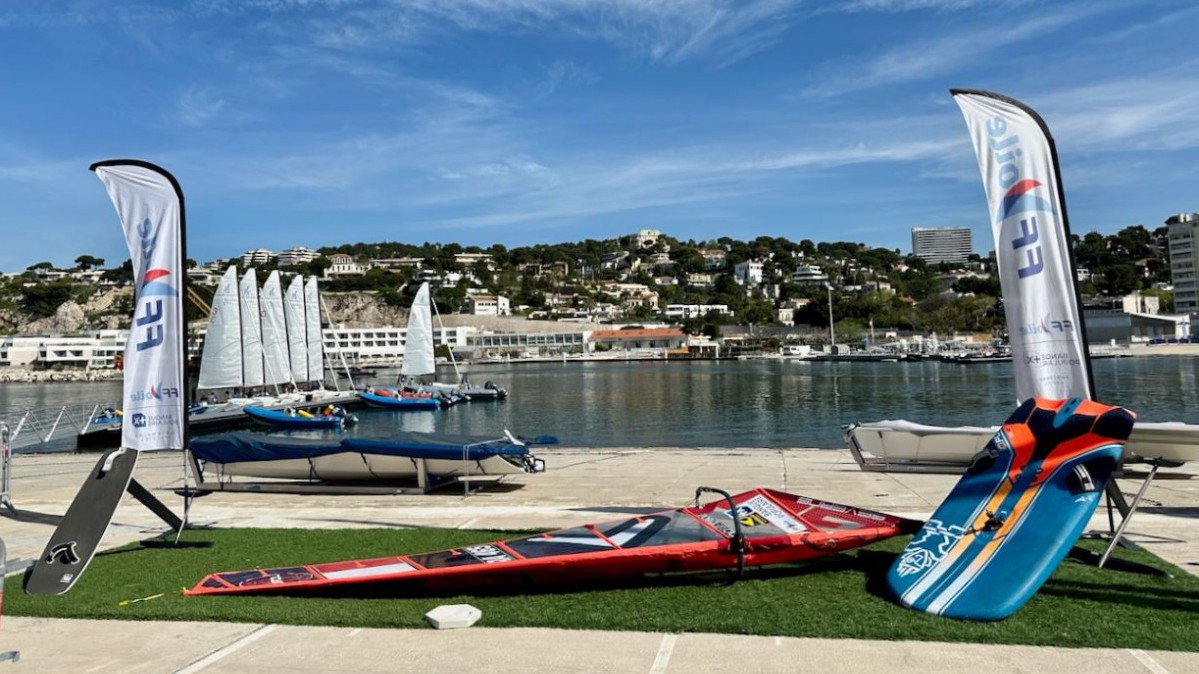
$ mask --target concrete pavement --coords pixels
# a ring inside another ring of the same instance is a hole
[[[0,630],[0,650],[22,650],[20,664],[0,663],[16,672],[384,672],[455,669],[483,672],[705,672],[751,667],[754,672],[822,671],[959,672],[984,663],[994,671],[1199,672],[1199,654],[1111,649],[1067,649],[913,642],[883,642],[692,634],[683,635],[538,629],[380,630],[265,625],[64,620],[7,617]],[[550,470],[465,497],[455,488],[428,495],[356,496],[313,496],[220,492],[196,501],[193,521],[223,527],[309,527],[332,528],[422,525],[507,529],[566,526],[614,518],[623,507],[674,507],[689,502],[697,485],[717,486],[733,491],[764,486],[911,517],[927,517],[952,486],[956,477],[939,475],[862,473],[845,450],[553,449],[545,452]],[[18,519],[0,518],[0,534],[8,545],[10,560],[37,556],[96,455],[29,455],[14,460],[14,502],[25,515]],[[1130,539],[1192,573],[1199,572],[1199,537],[1193,527],[1199,507],[1199,467],[1163,470],[1148,494],[1147,509],[1133,520]],[[104,548],[120,545],[162,531],[155,517],[127,498],[105,538]],[[136,477],[174,507],[179,500],[168,492],[182,481],[179,455],[146,455]],[[1120,487],[1130,493],[1140,485],[1134,466]]]

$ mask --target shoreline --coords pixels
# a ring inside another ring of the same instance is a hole
[[[43,383],[62,382],[66,383],[81,382],[118,381],[123,378],[123,372],[115,369],[75,369],[53,370],[30,370],[25,368],[9,367],[0,367],[0,383]]]
[[[117,381],[123,377],[123,372],[116,370],[84,369],[35,370],[19,367],[0,367],[0,383],[67,383]],[[708,362],[722,360],[736,361],[739,357],[725,358],[663,358],[638,353],[629,355],[577,356],[560,357],[548,356],[529,358],[516,358],[502,361],[484,360],[459,362],[460,367],[517,365],[521,364],[585,362],[589,363],[624,362],[639,360],[650,360],[668,362]],[[1116,357],[1162,357],[1166,356],[1199,357],[1199,344],[1137,344],[1120,350]],[[829,359],[788,357],[767,354],[751,359],[770,360],[801,360],[820,362]],[[362,367],[380,370],[396,369],[397,365],[386,364],[369,364]],[[1107,357],[1103,346],[1096,349],[1096,357]]]

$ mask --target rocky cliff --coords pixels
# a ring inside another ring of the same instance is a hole
[[[0,334],[36,335],[55,334],[65,335],[104,329],[128,328],[131,319],[133,290],[128,286],[100,288],[81,304],[72,299],[60,305],[51,317],[38,318],[22,313],[18,309],[0,310]],[[391,326],[402,327],[407,323],[408,309],[388,305],[372,292],[352,292],[348,293],[322,293],[322,301],[325,309],[334,322],[353,328]]]

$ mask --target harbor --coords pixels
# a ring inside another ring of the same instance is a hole
[[[1009,362],[964,366],[933,361],[861,363],[818,361],[681,361],[648,360],[587,363],[553,361],[521,364],[470,364],[464,371],[476,382],[494,381],[513,393],[505,401],[464,404],[434,412],[387,414],[357,408],[360,423],[346,432],[361,437],[385,437],[394,431],[493,436],[506,429],[521,435],[555,434],[564,446],[709,447],[845,447],[840,428],[848,424],[894,418],[947,426],[996,425],[1012,411],[1013,372]],[[1145,421],[1199,423],[1199,359],[1185,355],[1099,359],[1093,365],[1103,402],[1128,404]],[[95,407],[102,410],[121,397],[120,381],[8,385],[0,389],[0,420],[15,428],[23,409],[42,409],[42,434],[52,425],[62,400],[71,400],[80,418]],[[358,386],[395,384],[396,373],[383,370],[374,377],[354,380]],[[72,450],[75,444],[64,423],[49,450]],[[18,454],[48,449],[25,445],[35,434],[13,444]]]

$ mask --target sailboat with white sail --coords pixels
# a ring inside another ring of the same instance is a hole
[[[319,294],[315,278],[294,277],[283,295],[278,272],[272,271],[259,294],[256,270],[248,269],[239,284],[235,267],[229,267],[214,294],[208,328],[202,353],[198,389],[202,391],[224,391],[228,404],[236,406],[275,407],[309,401],[315,394],[318,399],[330,392],[324,390],[324,349],[321,328]]]
[[[429,285],[426,281],[421,286],[414,299],[410,313],[405,343],[405,351],[401,377],[418,378],[434,374],[435,365],[432,315],[437,306],[432,302]],[[432,382],[424,385],[445,394],[473,401],[504,399],[508,391],[489,381],[481,386],[472,385],[459,369],[451,348],[450,362],[454,370],[457,383]]]
[[[425,281],[418,290],[409,313],[404,348],[403,360],[397,382],[397,386],[410,391],[426,391],[438,399],[442,406],[451,406],[466,399],[456,384],[437,382],[432,380],[436,373],[436,361],[433,334],[431,301],[429,284]]]

